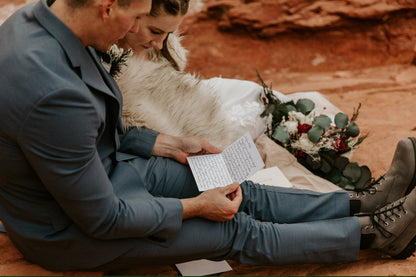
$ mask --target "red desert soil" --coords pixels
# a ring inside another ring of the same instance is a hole
[[[181,28],[186,37],[184,43],[191,54],[187,70],[207,78],[217,76],[257,81],[256,68],[264,80],[275,89],[283,93],[302,91],[319,91],[343,111],[351,115],[358,102],[362,104],[357,122],[363,134],[369,133],[368,137],[354,155],[353,160],[368,165],[376,178],[387,171],[397,143],[399,139],[416,135],[416,68],[415,64],[416,26],[416,5],[413,0],[390,1],[350,0],[339,1],[281,0],[192,0],[191,13],[184,21]],[[393,260],[372,250],[361,251],[357,262],[347,263],[279,266],[249,266],[230,261],[233,270],[220,275],[390,275],[416,275],[416,256],[404,260]],[[104,272],[52,272],[24,260],[5,234],[0,234],[0,275],[102,275]],[[174,266],[153,266],[123,271],[104,273],[118,275],[179,275]],[[34,0],[0,0],[0,24],[16,7]]]

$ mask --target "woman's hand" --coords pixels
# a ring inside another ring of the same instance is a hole
[[[237,182],[225,187],[221,187],[208,190],[193,198],[186,199],[182,199],[183,209],[183,219],[186,219],[194,217],[200,217],[215,221],[222,221],[231,220],[237,212],[242,200],[242,193],[241,188]]]
[[[197,137],[176,137],[164,134],[159,134],[156,139],[152,154],[156,156],[166,157],[174,159],[183,164],[187,164],[186,158],[190,156],[208,154],[214,154],[221,153],[223,149],[220,149],[211,144],[207,141],[201,138]]]

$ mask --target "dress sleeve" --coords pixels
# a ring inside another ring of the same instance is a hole
[[[155,236],[163,240],[167,240],[174,237],[181,227],[183,207],[179,199],[167,198],[120,199],[115,195],[113,185],[106,173],[98,153],[96,145],[100,131],[104,128],[105,120],[104,111],[100,110],[102,106],[92,94],[73,90],[60,90],[45,97],[38,102],[29,114],[19,131],[18,142],[25,156],[46,189],[58,203],[67,215],[88,235],[95,238],[108,239]],[[153,134],[144,136],[151,144]],[[37,199],[36,201],[51,201],[49,197],[43,197],[47,200]]]

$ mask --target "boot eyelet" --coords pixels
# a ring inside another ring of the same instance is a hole
[[[384,222],[385,227],[386,226],[389,226],[388,222]]]

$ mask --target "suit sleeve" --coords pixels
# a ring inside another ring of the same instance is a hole
[[[65,212],[87,235],[102,239],[110,239],[154,236],[163,241],[167,241],[173,238],[181,228],[183,207],[179,199],[168,198],[120,199],[116,196],[111,182],[105,171],[96,148],[99,132],[105,125],[105,114],[96,110],[100,107],[99,99],[94,99],[89,92],[85,92],[74,90],[61,90],[50,94],[39,101],[27,117],[22,127],[19,131],[18,142],[27,159],[47,190],[59,204]]]
[[[123,134],[119,135],[120,139],[120,146],[119,151],[122,152],[134,155],[137,155],[146,158],[150,158],[152,153],[156,138],[159,133],[155,131],[142,127],[140,128],[134,127],[129,129]]]

